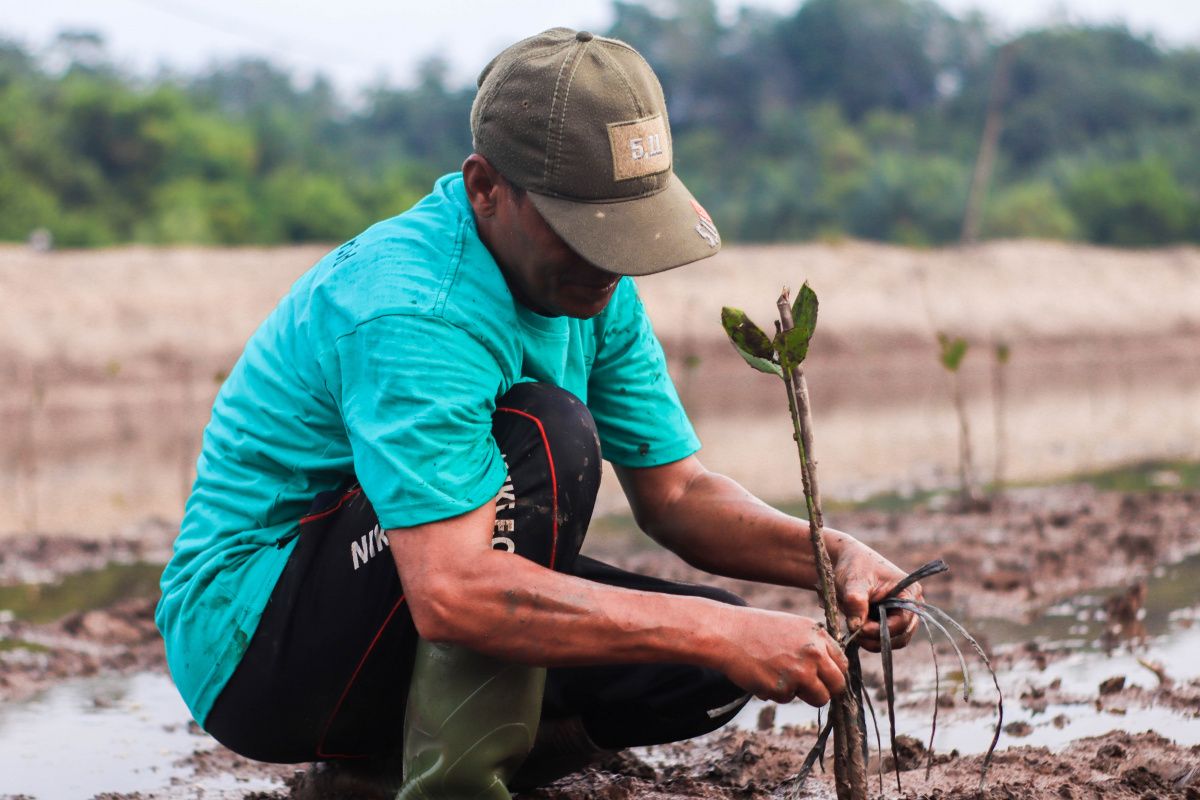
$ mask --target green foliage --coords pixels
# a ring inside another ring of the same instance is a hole
[[[957,372],[968,350],[968,343],[963,337],[951,337],[942,332],[938,332],[937,337],[940,348],[939,359],[944,368],[951,372]]]
[[[795,329],[802,331],[805,341],[809,340],[815,331],[818,311],[818,299],[815,293],[806,281],[802,286],[791,308]]]
[[[259,223],[254,202],[244,184],[230,181],[212,183],[196,178],[185,178],[164,185],[155,195],[154,214],[146,223],[135,228],[138,239],[163,244],[191,243],[210,244],[252,240]]]
[[[1004,148],[1015,161],[1029,163],[1043,161],[1056,152],[1078,149],[1104,136],[1152,125],[1172,124],[1181,115],[1195,114],[1196,101],[1190,88],[1164,74],[1169,57],[1150,40],[1141,38],[1120,27],[1058,28],[1027,34],[1020,42],[1012,69],[1010,84],[1010,112],[1003,135]]]
[[[809,343],[816,327],[818,308],[817,295],[805,281],[791,308],[793,327],[776,335],[774,345],[784,370],[790,370],[801,364],[807,356]]]
[[[59,214],[57,198],[47,189],[0,161],[0,210],[0,240],[23,240],[34,229],[48,226]]]
[[[957,53],[943,44],[959,39],[957,22],[936,4],[922,0],[809,0],[790,18],[776,28],[785,62],[801,79],[800,90],[808,100],[835,99],[850,118],[857,119],[869,111],[881,108],[913,112],[933,105],[939,99],[938,75],[957,72],[962,66]]]
[[[274,210],[273,222],[278,228],[281,240],[289,241],[333,240],[345,236],[347,231],[357,231],[370,222],[344,185],[331,176],[307,174],[294,167],[278,172],[268,177],[263,188],[264,199],[267,205]]]
[[[805,281],[792,306],[793,326],[785,331],[779,331],[773,339],[767,336],[742,310],[730,307],[723,307],[721,315],[722,325],[735,349],[749,365],[758,371],[783,377],[802,363],[807,354],[809,343],[816,326],[818,306],[817,295]]]
[[[954,240],[959,231],[969,180],[969,169],[966,163],[938,155],[916,156],[886,151],[872,164],[860,189],[850,198],[851,232],[865,238],[889,240],[912,245],[926,245]]]
[[[775,362],[775,346],[772,341],[742,310],[730,307],[723,307],[721,314],[722,325],[735,349],[749,365],[758,371],[783,377],[783,373],[779,364]]]
[[[1084,229],[1086,238],[1097,243],[1119,245],[1149,245],[1183,240],[1190,233],[1200,207],[1195,195],[1183,190],[1161,158],[1148,158],[1141,161],[1093,165],[1077,174],[1067,187],[1067,202]]]
[[[983,229],[988,237],[1006,238],[1073,239],[1079,236],[1079,226],[1072,212],[1063,201],[1055,187],[1048,181],[1031,181],[1013,185],[999,192],[989,203],[985,211]]]
[[[475,89],[451,84],[446,61],[431,56],[408,87],[372,86],[355,106],[346,106],[323,77],[300,86],[287,71],[258,58],[218,64],[200,75],[137,79],[116,68],[94,32],[66,32],[45,48],[56,66],[50,70],[24,46],[0,39],[0,240],[24,240],[35,227],[50,228],[58,244],[81,247],[129,241],[235,244],[347,238],[372,221],[402,211],[471,152],[469,112]],[[718,221],[725,241],[836,240],[848,235],[925,246],[957,241],[1000,46],[1007,42],[978,15],[955,17],[931,0],[800,0],[786,13],[742,8],[731,20],[718,13],[716,0],[616,1],[610,34],[638,46],[659,75],[667,95],[677,170]],[[1058,26],[1023,34],[1014,44],[995,171],[984,207],[985,236],[1059,238],[1125,246],[1200,240],[1200,161],[1194,154],[1200,132],[1200,49],[1171,49],[1121,27]]]

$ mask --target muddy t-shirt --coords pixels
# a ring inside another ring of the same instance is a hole
[[[496,399],[518,381],[534,380],[560,386],[584,400],[596,420],[604,457],[619,466],[644,467],[668,463],[694,453],[700,446],[667,373],[665,360],[630,278],[621,279],[606,310],[590,320],[543,317],[516,303],[495,261],[479,238],[460,174],[444,176],[430,195],[404,214],[375,225],[325,257],[303,276],[253,335],[218,395],[204,436],[196,480],[171,560],[164,573],[156,621],[164,636],[171,675],[196,719],[202,722],[245,651],[272,590],[294,546],[298,521],[318,493],[336,489],[356,475],[385,529],[413,526],[462,514],[494,499],[507,474],[490,429]]]

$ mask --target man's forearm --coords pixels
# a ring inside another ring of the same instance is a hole
[[[639,591],[614,587],[555,572],[517,555],[490,549],[490,533],[494,512],[490,504],[460,517],[415,528],[388,531],[390,544],[416,629],[426,639],[456,643],[502,659],[543,666],[662,662],[689,663],[718,669],[740,686],[760,696],[785,702],[797,696],[818,705],[827,701],[831,692],[841,691],[845,662],[838,647],[817,621],[806,617],[730,605],[698,597]]]
[[[412,578],[404,583],[416,583],[414,594],[437,597],[437,607],[430,612],[413,605],[414,621],[424,638],[455,642],[504,659],[546,666],[565,666],[603,663],[684,661],[713,667],[729,644],[722,632],[736,626],[727,616],[735,609],[704,598],[649,593],[613,587],[558,573],[513,554],[490,550],[473,557],[471,566],[456,573],[454,587],[438,587]]]
[[[695,566],[719,575],[814,589],[817,578],[808,522],[772,509],[729,478],[706,470],[693,456],[661,467],[637,469],[618,468],[618,473],[642,530]],[[838,601],[852,628],[863,627],[859,642],[870,651],[880,648],[878,623],[868,619],[869,601],[883,597],[906,574],[876,551],[847,534],[826,528],[821,533],[833,564]],[[906,612],[890,616],[889,625],[895,647],[905,644],[915,628],[916,617]],[[919,583],[905,591],[911,600],[922,597]]]
[[[495,510],[485,506],[460,517],[418,528],[389,530],[389,541],[413,619],[423,638],[459,643],[510,660],[547,665],[684,660],[708,665],[728,647],[721,633],[733,626],[724,620],[729,607],[702,598],[661,595],[608,586],[555,572],[514,554],[491,549],[488,535]]]
[[[654,513],[645,515],[640,521],[647,534],[695,566],[706,571],[736,578],[809,588],[815,587],[817,579],[807,522],[773,509],[726,476],[700,469],[661,506],[652,506]],[[826,528],[822,534],[832,558],[836,558],[849,535]]]

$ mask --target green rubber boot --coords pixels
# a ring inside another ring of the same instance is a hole
[[[537,730],[545,679],[545,669],[504,662],[455,645],[434,644],[421,639],[418,644],[405,717],[403,766],[405,780],[395,800],[510,800],[507,783],[529,753]]]

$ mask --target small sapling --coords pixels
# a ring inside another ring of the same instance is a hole
[[[963,511],[979,508],[982,504],[975,487],[970,431],[959,374],[959,368],[969,348],[968,342],[962,337],[952,337],[940,331],[937,335],[940,348],[939,361],[949,375],[952,398],[959,425],[959,466],[960,504]]]
[[[818,304],[815,292],[805,282],[794,304],[789,304],[788,290],[784,290],[777,302],[780,315],[776,336],[772,340],[739,309],[725,308],[722,312],[722,323],[737,351],[755,369],[781,377],[785,385],[801,465],[803,486],[809,518],[810,538],[818,579],[818,587],[828,629],[835,638],[843,636],[836,599],[832,564],[822,537],[823,519],[813,453],[812,419],[806,382],[800,367],[807,354],[809,342],[815,329]],[[866,773],[863,736],[857,692],[847,692],[831,701],[830,717],[835,741],[835,783],[839,800],[866,800]]]
[[[816,326],[818,303],[816,293],[805,282],[794,303],[790,303],[786,287],[776,302],[780,316],[774,337],[770,337],[739,308],[722,308],[722,324],[737,353],[755,370],[781,378],[785,386],[801,468],[804,495],[809,516],[810,541],[818,576],[818,590],[828,629],[844,648],[850,668],[847,692],[831,701],[829,718],[799,773],[788,782],[798,790],[824,752],[831,732],[835,742],[834,776],[838,800],[866,800],[867,733],[865,707],[875,718],[868,694],[864,691],[856,632],[843,630],[836,601],[832,563],[822,537],[823,517],[813,449],[812,418],[806,379],[801,368]],[[997,694],[998,720],[982,769],[981,788],[1002,726],[1003,708],[999,685],[982,648],[958,622],[933,605],[899,596],[910,585],[949,569],[939,559],[920,568],[898,582],[883,599],[871,604],[870,613],[881,625],[882,662],[897,786],[900,782],[896,743],[892,649],[887,623],[888,610],[910,611],[919,618],[932,642],[935,629],[949,640],[958,658],[964,679],[964,699],[970,699],[971,687],[966,659],[951,632],[956,632],[974,648],[991,675]],[[943,346],[942,364],[954,375],[967,349],[966,340],[938,336]],[[936,684],[927,769],[931,766],[937,717],[937,691]],[[965,434],[965,415],[961,410],[961,396],[956,389],[956,403]],[[934,652],[935,685],[938,679],[936,648]]]

